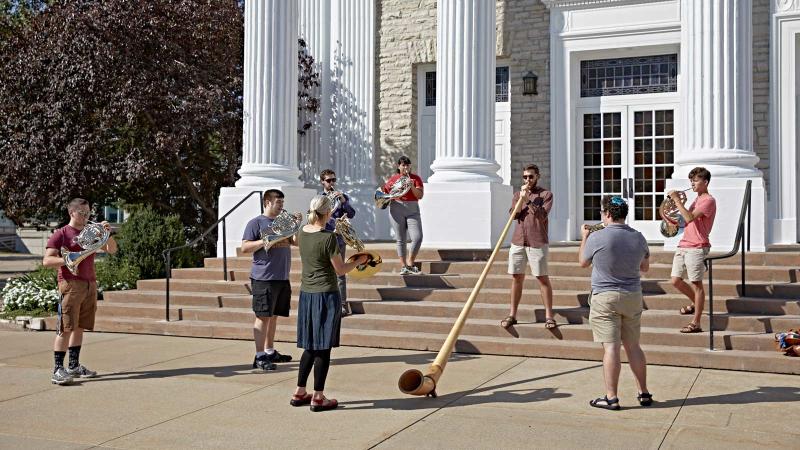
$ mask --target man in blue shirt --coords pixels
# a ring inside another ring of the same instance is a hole
[[[330,219],[326,225],[325,229],[331,231],[335,230],[336,219],[343,217],[350,219],[354,217],[356,212],[351,205],[349,197],[345,194],[337,190],[335,185],[337,181],[336,175],[334,171],[330,169],[325,169],[320,174],[320,181],[324,190],[319,194],[331,197],[335,206]],[[342,306],[342,316],[348,316],[350,312],[347,302],[346,287],[346,275],[340,275],[338,278],[338,288],[340,295]],[[337,234],[337,241],[339,249],[339,255],[344,259],[346,245],[341,236]]]
[[[631,369],[636,380],[639,394],[637,398],[641,406],[649,406],[652,402],[652,396],[647,389],[646,378],[646,358],[639,344],[641,315],[643,307],[640,274],[649,270],[649,248],[643,235],[625,224],[629,206],[620,196],[605,196],[601,202],[601,215],[605,228],[591,233],[588,226],[583,227],[578,260],[582,267],[592,266],[590,309],[589,319],[595,342],[603,343],[604,351],[603,361],[606,396],[590,401],[591,406],[605,409],[620,410],[617,389],[621,367],[620,356],[620,344],[624,345]]]
[[[261,237],[263,233],[270,231],[273,222],[284,208],[284,193],[274,188],[263,193],[264,212],[248,222],[244,232],[241,248],[243,254],[253,253],[253,263],[250,276],[252,291],[252,307],[256,317],[253,329],[256,352],[253,367],[268,371],[277,369],[276,363],[288,362],[292,359],[290,355],[283,355],[273,348],[278,316],[288,317],[290,312],[291,292],[289,277],[291,261],[291,252],[290,245],[297,245],[295,236],[275,243],[266,251]]]

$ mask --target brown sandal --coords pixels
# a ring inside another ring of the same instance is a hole
[[[557,327],[557,325],[556,321],[552,318],[547,318],[545,322],[545,329],[553,329]]]
[[[691,322],[679,330],[682,333],[698,333],[703,331],[701,327],[698,325]]]
[[[313,412],[319,412],[331,410],[338,408],[338,401],[335,399],[330,399],[323,397],[321,401],[311,400],[311,404],[310,409]]]
[[[311,403],[313,395],[309,393],[305,393],[307,394],[301,395],[293,394],[292,398],[290,401],[290,405],[296,407],[307,405]]]
[[[510,315],[501,321],[500,325],[502,328],[507,329],[514,325],[518,323],[515,317]]]
[[[684,315],[693,314],[694,314],[695,310],[695,308],[694,304],[691,304],[680,308],[680,313]]]

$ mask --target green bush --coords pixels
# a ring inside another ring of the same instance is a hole
[[[95,264],[98,294],[102,295],[103,292],[108,291],[125,290],[132,289],[136,286],[136,282],[139,278],[139,268],[128,261],[110,257],[96,260]]]
[[[144,279],[165,277],[165,264],[163,253],[168,248],[178,247],[187,243],[183,225],[177,215],[161,215],[149,207],[133,207],[128,218],[122,225],[116,239],[119,245],[119,251],[109,259],[138,268],[140,277]],[[172,253],[172,267],[185,267],[195,264],[193,253],[189,248]]]

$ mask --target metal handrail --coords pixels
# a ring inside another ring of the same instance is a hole
[[[752,180],[747,180],[741,211],[738,223],[735,241],[732,249],[728,253],[711,257],[706,257],[704,260],[708,267],[709,277],[709,350],[714,351],[714,323],[713,300],[713,261],[728,258],[735,255],[741,250],[741,297],[746,296],[745,261],[746,252],[750,250],[751,194],[751,190]],[[747,234],[744,233],[745,213],[747,216]]]
[[[225,281],[228,281],[227,261],[226,240],[226,218],[254,194],[259,194],[259,202],[262,215],[264,211],[263,198],[263,193],[260,191],[252,191],[228,211],[222,217],[199,236],[190,242],[184,245],[167,249],[163,253],[166,264],[166,311],[165,315],[167,323],[170,319],[170,292],[171,266],[171,256],[172,252],[185,248],[193,247],[198,242],[206,236],[221,223],[223,262],[223,276]]]

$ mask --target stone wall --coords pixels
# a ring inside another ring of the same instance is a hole
[[[384,179],[393,173],[395,162],[400,155],[406,155],[413,161],[417,161],[417,89],[416,70],[419,64],[436,63],[436,0],[383,0],[378,4],[377,59],[377,145],[376,172],[379,179]],[[522,166],[535,159],[542,169],[549,167],[549,98],[546,94],[535,97],[522,97],[521,92],[521,78],[529,69],[540,75],[540,92],[547,87],[547,59],[549,55],[548,28],[548,12],[540,0],[497,0],[497,56],[510,61],[512,124],[512,171],[520,172]]]
[[[769,183],[769,64],[770,23],[770,0],[753,0],[752,7],[752,26],[753,50],[752,54],[753,74],[753,147],[755,152],[761,159],[757,166],[763,172],[768,198],[770,194]]]

